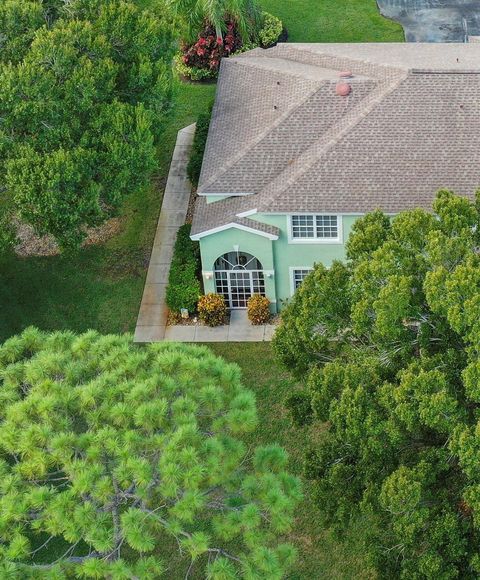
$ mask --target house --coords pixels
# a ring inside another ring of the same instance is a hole
[[[205,292],[222,292],[231,308],[245,308],[248,297],[255,291],[268,296],[275,311],[290,297],[317,261],[327,265],[345,257],[345,244],[356,218],[378,208],[391,215],[416,206],[430,210],[436,192],[443,187],[472,198],[480,182],[480,44],[374,44],[280,44],[269,50],[258,49],[223,60],[201,174],[191,236],[200,243]]]

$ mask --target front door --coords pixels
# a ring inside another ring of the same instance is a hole
[[[226,302],[231,309],[242,309],[247,307],[247,301],[255,292],[265,296],[265,281],[261,263],[253,256],[249,254],[237,252],[230,252],[217,259],[215,263],[215,272],[216,292],[224,296]]]
[[[252,273],[248,271],[229,271],[230,285],[230,297],[229,295],[230,309],[247,308],[247,301],[254,292],[253,287]]]

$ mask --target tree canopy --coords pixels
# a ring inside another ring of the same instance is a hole
[[[270,446],[250,450],[242,440],[242,435],[254,429],[257,422],[255,396],[241,385],[239,368],[214,356],[207,348],[165,343],[134,347],[129,336],[102,336],[93,331],[78,336],[68,332],[43,333],[31,327],[0,346],[0,577],[17,578],[169,578],[170,561],[159,554],[174,556],[164,547],[169,537],[184,557],[186,579],[192,573],[217,580],[281,578],[294,559],[294,548],[281,538],[291,528],[293,508],[300,497],[299,481],[286,471],[287,456],[281,448]]]
[[[306,474],[314,483],[317,499],[327,522],[343,530],[354,517],[365,521],[365,547],[382,576],[421,579],[479,578],[480,572],[479,534],[480,530],[480,255],[479,251],[480,195],[474,203],[447,191],[440,191],[431,213],[421,210],[405,211],[391,219],[377,211],[357,220],[347,246],[348,263],[334,263],[330,269],[317,264],[286,309],[273,344],[282,361],[305,382],[305,390],[288,400],[297,423],[328,423],[323,442],[307,451]]]
[[[115,212],[127,194],[146,184],[155,165],[155,148],[161,134],[165,114],[171,104],[172,92],[171,58],[174,45],[170,23],[162,15],[138,8],[131,0],[73,0],[67,3],[8,0],[0,9],[0,22],[6,31],[0,56],[0,209],[9,216],[17,214],[40,234],[52,234],[63,248],[77,248],[85,234],[85,227],[97,225]]]

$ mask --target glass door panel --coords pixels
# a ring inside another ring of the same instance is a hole
[[[253,294],[251,273],[247,271],[233,271],[229,272],[230,278],[230,284],[231,308],[246,308],[248,298]]]

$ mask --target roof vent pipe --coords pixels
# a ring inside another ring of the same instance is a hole
[[[336,94],[339,96],[348,96],[351,92],[351,86],[347,83],[343,82],[339,82],[336,86]]]

